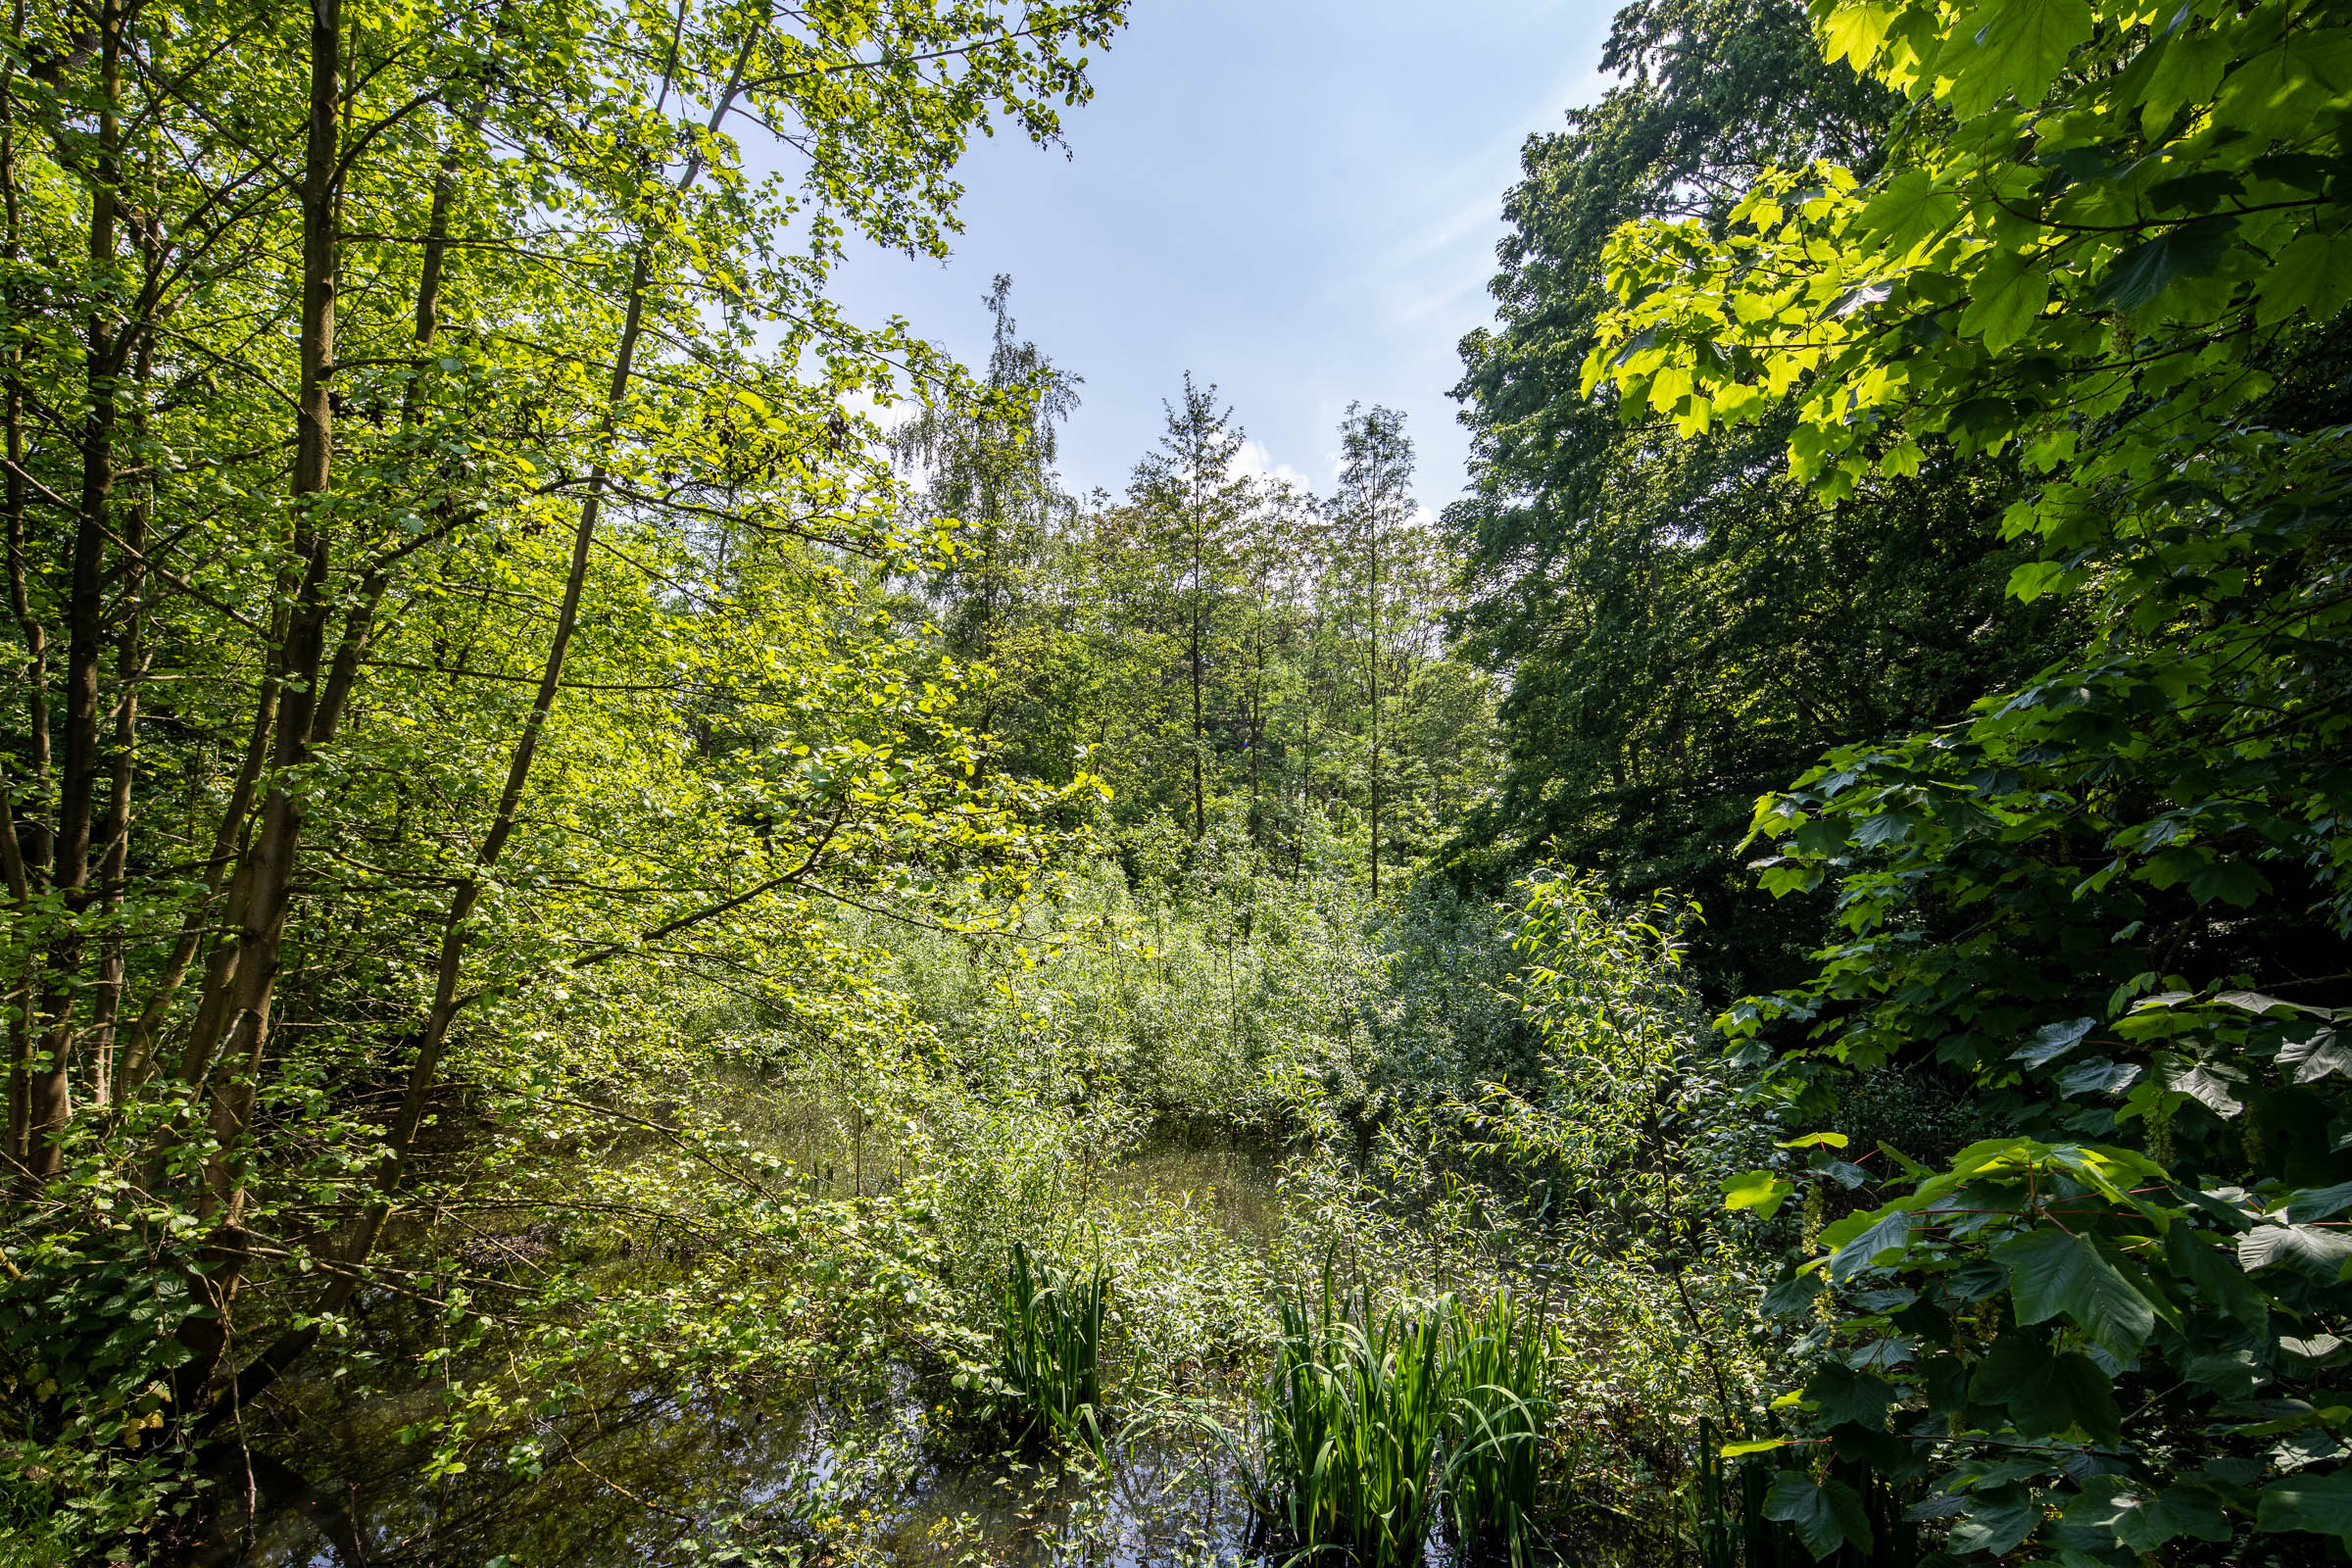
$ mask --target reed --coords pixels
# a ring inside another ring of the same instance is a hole
[[[1476,1314],[1448,1298],[1446,1314],[1450,1386],[1443,1491],[1454,1540],[1464,1560],[1504,1561],[1521,1568],[1535,1555],[1542,1486],[1543,1437],[1555,1405],[1547,1390],[1558,1359],[1557,1334],[1521,1298],[1505,1289]]]
[[[994,1403],[1026,1438],[1102,1446],[1101,1350],[1111,1277],[1099,1266],[1082,1275],[1036,1261],[1022,1243],[1011,1244],[1005,1282],[1000,1304],[999,1350]]]
[[[1432,1512],[1432,1472],[1447,1421],[1449,1377],[1445,1312],[1394,1309],[1374,1321],[1361,1295],[1338,1294],[1327,1276],[1315,1308],[1292,1298],[1280,1302],[1281,1336],[1263,1405],[1265,1469],[1258,1479],[1259,1508],[1295,1563],[1350,1562],[1362,1568],[1407,1568],[1419,1562]]]

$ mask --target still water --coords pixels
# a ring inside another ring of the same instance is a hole
[[[652,1386],[609,1390],[591,1418],[567,1423],[535,1478],[504,1468],[428,1477],[422,1446],[399,1443],[399,1430],[442,1408],[437,1390],[342,1405],[299,1393],[276,1414],[291,1434],[226,1489],[253,1498],[254,1516],[234,1521],[213,1561],[270,1568],[601,1568],[653,1563],[797,1563],[809,1540],[844,1543],[810,1561],[846,1568],[967,1562],[1017,1565],[1098,1564],[1109,1568],[1236,1562],[1249,1553],[1250,1517],[1221,1447],[1196,1426],[1174,1418],[1128,1423],[1101,1463],[1064,1464],[964,1450],[931,1424],[932,1389],[904,1372],[798,1404],[704,1404]],[[1202,1215],[1237,1236],[1266,1236],[1280,1216],[1273,1162],[1251,1152],[1168,1145],[1144,1152],[1107,1179],[1190,1198]]]

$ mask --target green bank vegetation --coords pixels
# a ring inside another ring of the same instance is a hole
[[[0,773],[8,1121],[0,1232],[0,1561],[502,1563],[1234,1561],[2177,1564],[2337,1561],[2352,1544],[2350,1334],[2352,706],[2346,510],[2352,12],[2288,1],[1639,0],[1615,18],[1604,96],[1526,145],[1489,326],[1464,341],[1468,494],[1428,517],[1400,416],[1351,407],[1331,495],[1252,475],[1235,412],[1188,376],[1123,494],[1069,495],[1053,461],[1082,383],[1019,332],[1003,280],[985,368],[846,318],[827,292],[849,237],[944,256],[968,139],[1002,129],[1052,146],[1125,19],[1119,0],[1052,4],[221,6],[84,0],[20,7],[0,47],[0,370],[9,629]]]

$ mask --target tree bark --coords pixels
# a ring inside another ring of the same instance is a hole
[[[283,783],[284,773],[308,760],[320,682],[325,627],[334,600],[328,586],[332,549],[318,498],[329,489],[334,449],[330,382],[334,355],[339,253],[337,221],[342,97],[340,0],[313,0],[306,149],[301,204],[303,230],[299,389],[292,492],[295,515],[287,570],[280,578],[292,598],[282,649],[270,785],[245,868],[242,906],[221,981],[221,1004],[209,1010],[220,1044],[205,1039],[201,1056],[209,1061],[210,1129],[220,1151],[211,1168],[209,1210],[223,1213],[232,1229],[242,1215],[235,1149],[250,1113],[266,1043],[295,861],[305,814],[301,797]]]
[[[513,832],[545,725],[553,708],[577,623],[587,565],[611,476],[601,462],[592,469],[575,527],[564,591],[531,710],[514,750],[494,816],[475,855],[473,869],[455,892],[443,921],[433,999],[416,1038],[416,1050],[376,1180],[378,1197],[336,1250],[339,1266],[320,1298],[311,1325],[282,1334],[243,1368],[204,1418],[208,1428],[270,1387],[317,1342],[317,1319],[345,1305],[363,1283],[363,1271],[391,1214],[453,1024],[464,1004],[457,993],[467,937],[466,925]],[[634,257],[624,318],[600,435],[600,449],[616,435],[640,339],[656,236],[641,237]],[[748,29],[730,78],[709,121],[713,133],[731,111],[761,28]],[[677,185],[681,193],[693,186],[703,167],[700,151],[691,156]],[[420,308],[419,326],[429,325],[431,315]]]
[[[63,892],[70,924],[46,959],[39,1039],[27,1083],[27,1167],[35,1178],[51,1176],[61,1167],[63,1135],[73,1115],[72,1082],[82,944],[79,921],[88,905],[93,814],[100,757],[98,711],[102,647],[101,583],[115,468],[115,434],[123,333],[112,300],[118,245],[121,126],[118,109],[123,25],[123,0],[102,0],[98,16],[101,106],[91,186],[88,245],[92,291],[84,336],[89,408],[80,436],[81,478],[69,571],[64,741],[51,886]]]
[[[149,495],[144,493],[126,516],[123,537],[125,555],[123,625],[117,645],[117,695],[110,759],[110,789],[102,841],[104,847],[98,898],[106,918],[88,1046],[90,1100],[93,1108],[102,1109],[112,1103],[115,1090],[116,1038],[125,983],[125,944],[121,926],[131,826],[140,681],[144,668],[143,629],[144,558],[152,511]],[[143,392],[152,370],[152,345],[142,338],[134,382]],[[133,412],[134,436],[145,435],[144,412]]]

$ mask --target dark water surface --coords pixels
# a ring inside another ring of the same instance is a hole
[[[336,1405],[331,1390],[296,1388],[276,1416],[291,1434],[225,1489],[252,1497],[255,1522],[233,1521],[220,1559],[270,1568],[617,1568],[649,1563],[762,1562],[757,1550],[722,1556],[725,1545],[818,1540],[848,1543],[828,1560],[842,1568],[954,1563],[1155,1565],[1233,1563],[1248,1553],[1250,1513],[1216,1444],[1178,1421],[1130,1422],[1099,1466],[959,1451],[956,1434],[932,1430],[930,1408],[943,1393],[901,1368],[871,1387],[832,1389],[818,1401],[718,1405],[681,1398],[669,1387],[613,1388],[592,1417],[568,1421],[536,1478],[500,1467],[431,1476],[425,1446],[399,1443],[399,1430],[443,1410],[436,1388]],[[1275,1161],[1248,1151],[1168,1144],[1137,1154],[1105,1179],[1173,1196],[1189,1192],[1203,1217],[1238,1236],[1266,1237],[1279,1219]]]

